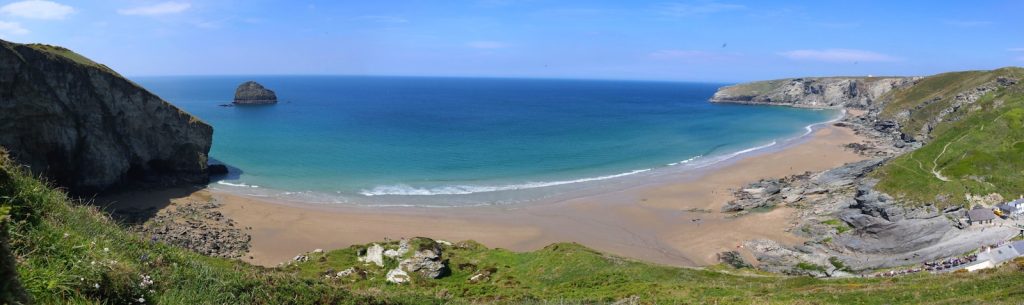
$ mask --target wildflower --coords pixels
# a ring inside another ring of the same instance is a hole
[[[142,297],[141,296],[138,300],[139,303],[145,303],[145,299]]]
[[[154,282],[150,276],[146,275],[141,275],[142,280],[139,285],[140,285],[141,288],[144,288],[148,286],[153,284]]]
[[[63,238],[68,238],[70,235],[71,234],[65,233],[63,234]]]
[[[96,289],[99,289],[100,287],[101,286],[97,283],[94,283],[93,287]]]
[[[109,248],[104,247],[103,250],[105,252],[109,252]]]

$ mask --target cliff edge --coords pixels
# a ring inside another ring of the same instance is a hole
[[[795,78],[744,83],[720,88],[711,99],[712,102],[725,103],[758,104],[777,105],[812,108],[835,108],[840,107],[867,108],[873,104],[881,97],[893,89],[906,87],[915,83],[920,78],[916,77],[814,77],[810,78]]]
[[[0,40],[0,146],[5,147],[16,161],[27,166],[34,174],[41,175],[74,193],[85,194],[100,192],[116,186],[137,183],[154,184],[203,183],[209,181],[206,171],[213,130],[211,126],[170,104],[104,66],[62,47],[34,44],[19,44]]]

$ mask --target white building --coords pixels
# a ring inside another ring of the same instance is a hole
[[[975,262],[964,267],[967,271],[973,271],[995,267],[1005,262],[1024,255],[1024,240],[1009,243],[993,248],[988,248],[979,253]]]
[[[1015,216],[1024,215],[1024,199],[1019,199],[998,205],[997,208],[1003,213],[1008,216]]]

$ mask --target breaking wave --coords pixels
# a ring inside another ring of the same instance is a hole
[[[611,175],[572,180],[539,182],[530,182],[519,184],[497,185],[453,185],[427,188],[415,187],[403,184],[394,185],[378,186],[368,190],[361,190],[360,194],[366,196],[381,196],[385,195],[402,196],[457,195],[462,195],[478,193],[517,190],[529,189],[563,185],[586,182],[605,180],[637,174],[650,171],[652,169],[642,169],[628,172]]]

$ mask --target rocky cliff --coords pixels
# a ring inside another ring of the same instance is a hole
[[[259,83],[252,81],[248,81],[238,86],[236,91],[233,104],[247,105],[270,104],[278,103],[275,92],[265,88]]]
[[[201,183],[208,181],[206,170],[213,129],[202,121],[170,104],[106,67],[61,47],[17,44],[0,40],[0,146],[7,148],[14,159],[30,168],[33,173],[42,175],[75,193],[85,194],[103,191],[112,187],[140,182],[150,184]]]
[[[798,78],[753,82],[734,85],[720,88],[711,99],[712,102],[753,104],[762,104],[817,108],[845,107],[860,108],[867,108],[875,103],[882,96],[893,89],[906,87],[913,84],[918,78],[914,77],[823,77],[819,78]]]

